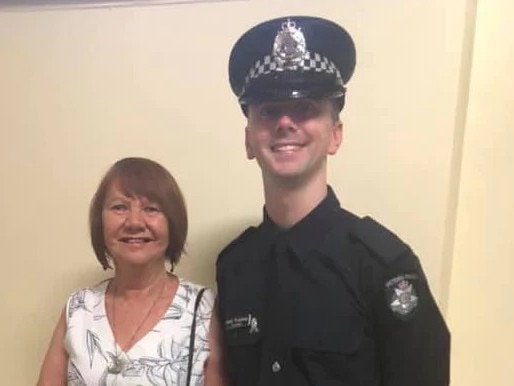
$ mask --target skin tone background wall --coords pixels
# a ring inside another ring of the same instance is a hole
[[[345,139],[340,153],[330,159],[330,181],[345,207],[361,215],[370,214],[402,236],[419,253],[435,295],[448,318],[453,334],[453,386],[510,385],[513,368],[508,349],[514,342],[511,287],[513,246],[508,222],[514,213],[510,149],[514,136],[509,127],[514,96],[510,73],[514,43],[507,25],[514,8],[509,1],[437,0],[350,1],[346,2],[298,0],[250,0],[141,7],[31,11],[0,9],[0,179],[0,242],[3,247],[3,274],[0,283],[0,375],[12,385],[33,385],[52,330],[69,292],[79,287],[94,283],[109,275],[102,272],[88,243],[87,212],[90,199],[102,175],[113,162],[124,156],[145,156],[159,161],[173,173],[185,193],[190,219],[188,253],[178,267],[178,274],[213,287],[215,257],[221,248],[248,225],[259,221],[262,208],[262,190],[258,166],[245,160],[243,131],[245,122],[226,79],[229,50],[241,33],[261,20],[291,14],[307,14],[331,18],[345,26],[354,38],[358,53],[356,73],[349,84],[347,105],[342,115]]]

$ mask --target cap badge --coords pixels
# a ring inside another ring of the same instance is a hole
[[[273,55],[279,67],[276,69],[285,69],[292,70],[296,69],[297,65],[301,63],[303,58],[306,53],[306,43],[304,35],[300,28],[297,28],[295,22],[289,19],[281,24],[281,29],[277,34],[274,41],[273,50]]]

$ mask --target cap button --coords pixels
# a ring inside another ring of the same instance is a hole
[[[280,364],[276,361],[272,363],[272,369],[273,373],[276,373],[280,371],[281,369],[281,368]]]

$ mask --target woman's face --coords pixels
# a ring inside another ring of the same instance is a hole
[[[123,194],[115,181],[108,189],[102,212],[102,219],[105,245],[109,254],[113,259],[116,266],[121,264],[134,265],[143,265],[152,263],[165,258],[165,254],[169,244],[169,235],[168,222],[158,203],[150,201],[144,197],[129,197]]]

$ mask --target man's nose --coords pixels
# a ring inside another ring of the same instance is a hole
[[[276,127],[278,131],[292,130],[296,130],[297,126],[290,111],[283,111],[278,118],[276,122]]]

